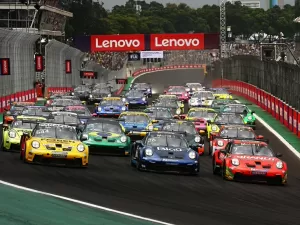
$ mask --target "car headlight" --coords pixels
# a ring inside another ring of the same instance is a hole
[[[146,90],[149,92],[152,90],[150,88]]]
[[[238,166],[240,164],[238,159],[232,159],[232,163],[234,166]]]
[[[93,98],[93,96],[91,95],[89,95],[89,98]]]
[[[183,95],[188,96],[188,94],[186,93]]]
[[[102,110],[102,108],[100,107],[98,107],[98,112],[101,112]]]
[[[146,98],[144,97],[141,99],[144,101],[146,101]]]
[[[40,147],[40,143],[37,141],[33,141],[31,144],[33,148],[37,148],[36,149]]]
[[[74,92],[72,92],[71,95],[74,95]]]
[[[283,164],[282,161],[278,161],[276,164],[276,166],[278,169],[282,169],[283,168]]]
[[[195,89],[196,88],[192,88],[193,92]]]
[[[126,136],[122,136],[120,139],[120,141],[124,143],[125,142],[127,141],[127,137]]]
[[[77,149],[79,152],[83,152],[85,149],[84,145],[83,144],[79,144],[77,147]]]
[[[125,102],[126,102],[126,98],[122,98],[122,101]]]
[[[11,138],[15,138],[16,136],[16,132],[12,131],[9,132],[9,137]]]
[[[224,142],[220,140],[219,140],[217,144],[218,144],[218,146],[222,147],[224,144]]]
[[[107,97],[111,97],[111,94],[108,94]]]
[[[123,110],[121,111],[125,111],[126,109],[126,107],[124,105],[121,109]]]
[[[145,152],[146,156],[152,156],[153,154],[153,150],[151,149],[146,149]]]
[[[189,91],[190,91],[190,88],[187,88],[184,90]]]
[[[196,143],[199,143],[201,139],[199,136],[196,136],[195,139],[194,139]]]
[[[189,158],[191,159],[195,159],[196,157],[196,153],[194,151],[190,151],[188,154]]]
[[[148,128],[149,131],[153,131],[154,128],[153,125],[149,125]]]
[[[50,104],[52,102],[49,100],[47,100],[46,104]]]
[[[213,125],[212,127],[212,131],[217,131],[218,127],[219,126]]]
[[[179,109],[177,109],[176,112],[177,115],[181,114],[181,110]]]
[[[248,116],[248,118],[247,116],[248,120],[252,120],[252,116]]]

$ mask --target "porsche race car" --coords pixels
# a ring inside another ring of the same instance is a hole
[[[76,87],[73,92],[73,95],[78,96],[80,100],[82,100],[87,101],[91,93],[91,88],[89,86],[83,85],[79,85],[81,86]]]
[[[17,116],[21,113],[25,106],[34,106],[35,104],[35,102],[13,102],[10,106],[5,108],[4,110],[3,119],[4,124],[11,124]]]
[[[77,131],[78,132],[82,130],[84,126],[83,127],[84,122],[80,121],[80,120],[77,113],[70,112],[66,111],[62,111],[58,112],[51,112],[49,116],[47,122],[52,123],[63,124],[75,127]]]
[[[144,112],[148,114],[148,115],[154,123],[153,126],[154,126],[154,130],[160,130],[165,122],[173,119],[173,117],[169,109],[168,108],[158,107],[150,107],[144,110]]]
[[[129,109],[132,108],[139,108],[148,106],[148,100],[146,96],[145,97],[144,92],[137,90],[130,90],[130,91],[126,93],[124,97],[122,99],[123,102],[127,102],[128,104]]]
[[[211,107],[212,108],[216,109],[217,110],[218,110],[225,105],[230,104],[234,104],[236,103],[236,99],[217,99],[213,100]]]
[[[21,140],[21,144],[20,159],[27,163],[42,164],[59,165],[79,167],[87,167],[89,158],[89,151],[88,146],[84,144],[78,139],[76,129],[72,126],[65,125],[61,124],[49,123],[40,123],[34,129],[31,134],[27,133],[23,133]]]
[[[184,104],[180,104],[182,105],[178,106],[178,101],[176,100],[168,100],[164,99],[163,101],[162,99],[158,101],[153,103],[151,107],[156,107],[168,108],[170,111],[173,117],[178,119],[180,114],[182,114],[184,111]],[[175,116],[177,117],[174,117]]]
[[[213,95],[214,94],[210,91],[198,91],[200,92],[196,92],[193,94],[188,102],[188,104],[189,108],[196,107],[211,107],[212,103],[215,98]]]
[[[92,115],[90,111],[87,107],[88,106],[78,105],[74,105],[70,106],[67,106],[62,110],[66,112],[76,113],[81,123],[84,124],[86,123],[88,119],[92,117]]]
[[[216,150],[213,156],[213,174],[219,174],[220,172],[224,180],[246,180],[262,182],[266,182],[272,184],[283,185],[287,183],[287,178],[288,170],[287,163],[278,158],[283,155],[279,153],[275,154],[268,144],[264,142],[259,141],[243,140],[234,140],[229,142],[224,150]]]
[[[97,103],[103,100],[103,98],[107,97],[111,97],[111,93],[109,89],[110,88],[102,88],[98,89],[94,89],[89,96],[88,100],[88,104],[92,104]]]
[[[149,132],[143,140],[136,141],[133,145],[131,153],[131,165],[139,170],[149,171],[168,172],[183,173],[194,174],[198,174],[200,169],[199,156],[197,152],[190,148],[188,142],[182,134],[163,131],[159,131],[157,132]]]
[[[186,83],[186,91],[188,91],[191,97],[194,93],[195,93],[195,92],[204,90],[204,87],[199,83]]]
[[[233,98],[230,92],[228,92],[227,88],[211,88],[210,91],[212,91],[214,96],[217,98],[215,99],[231,99]]]
[[[130,88],[131,90],[135,90],[143,92],[145,96],[150,97],[152,97],[152,88],[151,84],[145,83],[133,83]]]
[[[94,105],[96,106],[95,109],[93,116],[104,117],[117,117],[123,112],[128,111],[128,104],[125,99],[123,102],[122,98],[118,97],[105,97],[107,98],[103,98],[103,99],[99,104],[97,103]]]
[[[178,99],[178,100],[186,102],[188,101],[190,96],[188,91],[185,90],[187,89],[183,86],[169,86],[164,92],[164,94],[169,95],[176,95]]]
[[[63,111],[66,106],[83,105],[86,103],[77,99],[61,98],[58,99],[55,99],[48,105],[47,106],[49,110],[53,112],[58,111]]]
[[[39,117],[48,118],[49,115],[51,111],[45,106],[27,106],[23,108],[23,109],[17,118],[18,119],[22,119],[24,117]]]

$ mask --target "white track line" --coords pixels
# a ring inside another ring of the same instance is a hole
[[[175,225],[173,224],[164,222],[157,220],[152,219],[145,217],[140,216],[124,212],[112,209],[97,205],[86,202],[81,201],[74,199],[62,196],[49,193],[40,191],[34,189],[28,188],[10,183],[0,180],[0,184],[1,184],[12,187],[18,189],[31,192],[48,196],[63,200],[75,203],[89,207],[90,207],[113,213],[116,213],[125,216],[131,217],[133,218],[151,222],[164,225]]]
[[[300,161],[300,153],[290,144],[275,130],[260,117],[256,114],[254,112],[254,115],[258,121],[272,133],[273,133],[273,135],[277,137],[287,148],[297,156]],[[237,103],[241,103],[241,102],[236,100]]]

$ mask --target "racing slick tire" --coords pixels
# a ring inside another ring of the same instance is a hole
[[[219,175],[220,173],[220,168],[216,167],[216,163],[214,158],[212,162],[212,166],[214,168],[212,168],[214,176],[215,175]]]

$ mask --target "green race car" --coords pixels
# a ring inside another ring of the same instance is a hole
[[[126,136],[124,127],[120,124],[118,120],[109,119],[103,118],[90,118],[85,125],[85,127],[80,131],[79,135],[81,141],[89,147],[89,154],[97,154],[118,155],[130,155],[131,146],[131,142],[130,137]]]
[[[21,138],[24,132],[29,133],[31,133],[37,123],[42,122],[47,120],[45,118],[35,117],[26,117],[24,116],[20,119],[18,119],[14,121],[13,122],[10,126],[8,125],[3,125],[3,134],[2,143],[0,143],[0,149],[6,151],[20,151],[20,146]]]
[[[214,100],[213,101],[211,107],[215,109],[219,109],[225,105],[230,104],[235,104],[236,102],[236,100],[234,99],[216,99]]]
[[[220,108],[220,113],[232,113],[239,114],[243,116],[243,121],[244,119],[245,124],[250,125],[251,125],[253,129],[255,129],[256,119],[254,115],[253,115],[255,112],[251,110],[244,104],[235,103],[233,104],[228,104]]]

